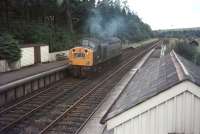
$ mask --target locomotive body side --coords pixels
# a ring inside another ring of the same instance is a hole
[[[106,53],[106,57],[105,55],[106,58],[102,61],[104,61],[117,57],[121,55],[122,49],[121,41],[118,39],[115,38],[105,43],[108,45],[106,45],[107,49],[105,53]]]

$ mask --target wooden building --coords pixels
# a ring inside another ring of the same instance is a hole
[[[169,55],[159,58],[151,57],[147,62],[137,73],[134,77],[129,83],[126,87],[123,92],[118,99],[110,109],[104,117],[101,122],[106,124],[106,129],[104,134],[200,134],[200,67],[197,66],[176,54],[177,53],[173,52]]]
[[[42,63],[49,62],[49,46],[45,44],[26,44],[21,46],[21,59],[19,61],[8,64],[8,62],[6,60],[0,59],[0,73],[19,69],[22,67],[30,66],[36,64]]]
[[[45,44],[26,44],[21,47],[22,53],[22,58],[20,60],[21,67],[28,66],[35,64],[46,62],[50,61],[49,60],[49,46]]]

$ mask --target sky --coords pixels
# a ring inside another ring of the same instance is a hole
[[[150,25],[153,30],[164,29],[184,28],[199,27],[200,27],[200,0],[128,0],[128,4],[131,9],[146,23]]]

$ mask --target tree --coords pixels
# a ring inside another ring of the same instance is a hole
[[[62,50],[73,46],[74,42],[84,36],[90,36],[99,37],[100,34],[111,36],[116,36],[123,40],[129,40],[133,42],[142,40],[151,37],[152,33],[151,28],[147,24],[143,23],[139,17],[131,11],[127,5],[127,0],[97,0],[76,0],[2,0],[0,3],[0,14],[2,17],[1,21],[9,23],[9,28],[4,28],[6,27],[5,23],[0,25],[0,29],[2,29],[7,33],[11,33],[18,40],[22,43],[46,43],[50,44],[51,51]],[[95,16],[94,10],[98,12],[101,17],[99,24],[100,29],[96,29],[96,31],[91,30],[91,26],[97,24],[94,19],[90,19]]]
[[[9,62],[13,62],[19,60],[21,57],[21,49],[20,49],[18,41],[14,39],[11,35],[7,34],[3,34],[1,35],[0,36],[0,59],[4,59],[8,61]]]

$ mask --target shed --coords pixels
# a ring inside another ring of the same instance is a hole
[[[20,59],[21,67],[27,66],[39,63],[48,62],[49,60],[49,46],[45,44],[26,44],[21,46],[22,54],[22,58]]]
[[[135,76],[129,83],[126,87],[123,92],[118,99],[113,105],[101,121],[102,123],[106,123],[107,128],[104,134],[173,134],[200,134],[200,68],[189,61],[178,55],[174,51],[169,55],[158,58],[153,57],[149,59],[145,65],[139,70]]]

